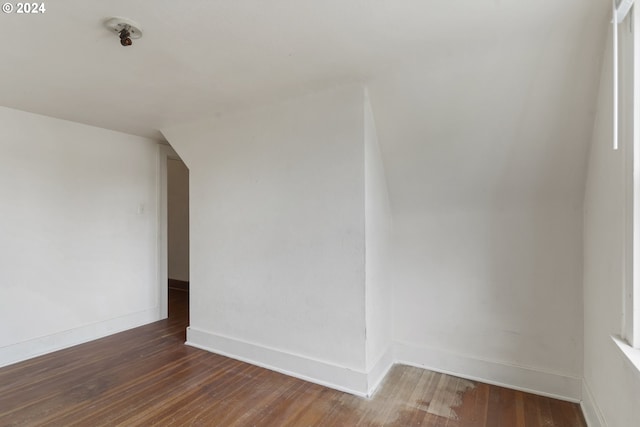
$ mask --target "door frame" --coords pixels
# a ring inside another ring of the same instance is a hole
[[[181,160],[177,153],[168,143],[160,142],[158,145],[158,193],[157,197],[158,203],[157,210],[158,214],[157,223],[158,227],[157,232],[157,258],[158,270],[157,274],[158,282],[158,292],[159,298],[158,302],[159,314],[159,319],[166,319],[168,316],[168,187],[167,160]]]

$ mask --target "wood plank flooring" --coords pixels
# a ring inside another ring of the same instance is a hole
[[[441,427],[586,427],[578,405],[405,366],[395,366],[372,399],[363,399],[184,345],[188,313],[186,293],[171,290],[169,319],[0,369],[0,426],[189,426],[418,426]]]

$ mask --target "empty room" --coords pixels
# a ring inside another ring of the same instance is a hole
[[[412,426],[449,427],[640,427],[640,18],[633,0],[346,0],[42,1],[27,3],[6,0],[0,13],[0,362],[0,426]]]

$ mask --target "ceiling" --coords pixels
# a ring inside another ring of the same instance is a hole
[[[609,2],[602,0],[279,0],[109,1],[65,0],[45,3],[47,11],[40,15],[5,14],[1,18],[2,47],[0,102],[4,106],[144,136],[162,138],[158,130],[171,125],[346,82],[362,82],[369,87],[394,206],[414,210],[434,204],[501,197],[581,197],[589,139],[608,20]],[[126,49],[120,46],[118,38],[102,25],[111,16],[123,16],[141,23],[145,36]],[[447,184],[447,192],[440,190],[432,183]]]

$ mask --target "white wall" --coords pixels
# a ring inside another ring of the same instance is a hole
[[[0,199],[2,203],[0,229],[0,366],[158,319],[158,287],[156,281],[157,146],[152,140],[0,107]]]
[[[593,426],[600,424],[613,427],[637,426],[640,418],[640,375],[627,361],[611,339],[611,335],[621,335],[623,320],[624,268],[625,229],[625,163],[631,154],[629,125],[631,121],[621,122],[621,151],[612,151],[612,95],[611,34],[610,30],[603,64],[596,118],[590,154],[589,169],[585,195],[584,218],[584,402],[585,411]],[[631,41],[627,25],[622,24],[619,32],[622,46],[629,46]],[[630,91],[629,86],[622,85],[621,90],[622,95]],[[621,72],[622,77],[632,69],[623,66]]]
[[[361,87],[347,87],[327,91],[237,114],[164,129],[163,133],[190,169],[191,213],[191,324],[188,335],[189,343],[359,393],[366,393],[365,358],[365,337],[364,96]]]
[[[579,401],[582,372],[582,207],[586,170],[606,20],[602,5],[595,4],[581,22],[561,19],[556,15],[537,28],[503,35],[497,40],[469,39],[457,49],[443,50],[440,46],[427,67],[418,65],[372,81],[370,90],[387,177],[394,222],[394,338],[399,341],[397,356],[406,362]]]
[[[381,379],[393,360],[392,353],[392,300],[393,296],[391,283],[389,279],[389,247],[392,228],[392,219],[388,196],[384,167],[378,143],[375,119],[367,94],[366,93],[364,109],[365,116],[364,121],[365,202],[366,260],[366,372],[375,371],[373,380]],[[370,384],[370,388],[376,385]]]
[[[395,337],[399,360],[468,377],[579,401],[582,369],[581,238],[581,209],[562,207],[541,207],[532,205],[523,207],[439,209],[417,217],[394,217],[394,271]]]
[[[172,279],[189,282],[189,171],[185,164],[179,159],[167,159],[167,207],[168,261],[168,279]]]

